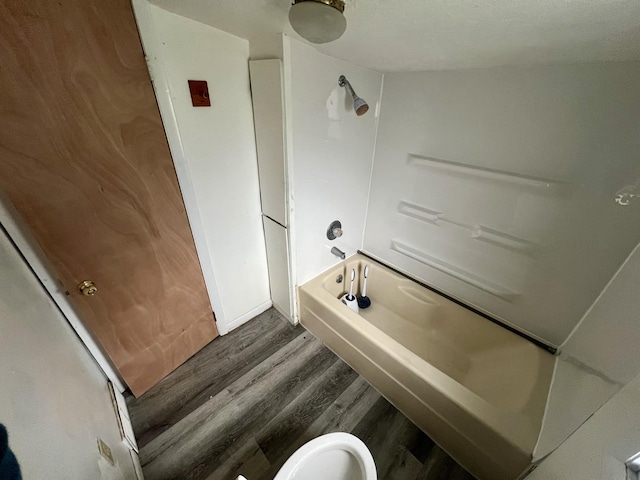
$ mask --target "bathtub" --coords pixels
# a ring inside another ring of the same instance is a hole
[[[438,444],[477,478],[491,480],[519,478],[531,468],[533,452],[540,430],[554,364],[554,355],[530,341],[358,253],[299,288],[300,322],[361,375]],[[356,314],[337,298],[347,290],[351,269],[355,268],[359,279],[365,265],[369,265],[367,295],[372,301],[372,306]],[[344,279],[340,284],[336,281],[340,274]]]

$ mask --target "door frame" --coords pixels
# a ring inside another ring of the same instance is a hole
[[[150,5],[146,0],[132,0],[134,15],[159,110],[177,177],[203,276],[219,334],[224,335],[230,331],[230,320],[226,318],[223,308],[212,258],[209,253],[206,236],[189,170],[170,91],[165,69],[159,49],[161,45],[153,20]],[[237,319],[231,327],[236,327],[255,316],[255,311],[245,315],[246,319]],[[259,307],[261,312],[271,305],[265,308]]]

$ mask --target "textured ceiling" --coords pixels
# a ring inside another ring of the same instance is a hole
[[[349,62],[383,71],[397,71],[470,68],[493,66],[640,60],[640,0],[365,0],[346,0],[347,31],[342,38],[332,43],[318,46],[318,50]],[[253,53],[256,46],[267,45],[281,32],[300,39],[290,27],[287,16],[291,0],[150,0],[155,4],[169,11],[197,20],[251,41]]]

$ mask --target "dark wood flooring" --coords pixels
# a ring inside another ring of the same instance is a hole
[[[360,376],[302,327],[292,327],[276,310],[270,309],[250,322],[213,342],[137,400],[129,394],[127,402],[140,450],[140,458],[146,480],[183,479],[234,480],[240,473],[250,480],[271,480],[290,455],[306,442],[322,434],[337,431],[351,432],[365,442],[374,457],[379,479],[444,480],[472,480],[470,475],[388,402]]]

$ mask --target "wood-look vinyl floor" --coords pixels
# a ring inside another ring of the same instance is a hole
[[[380,480],[473,480],[470,475],[388,402],[360,376],[302,327],[293,327],[273,308],[245,325],[214,341],[138,399],[128,395],[127,402],[139,446],[143,472],[146,480],[183,479],[234,480],[241,474],[249,480],[271,480],[290,455],[306,442],[322,434],[337,431],[351,432],[365,442],[372,453]]]

